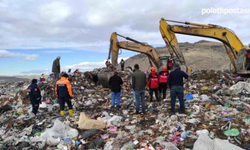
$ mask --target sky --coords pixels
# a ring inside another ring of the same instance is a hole
[[[80,0],[44,0],[40,1],[36,0],[0,0],[0,75],[31,75],[44,73],[47,74],[51,73],[52,63],[57,56],[61,57],[60,63],[62,71],[79,68],[82,71],[93,70],[94,68],[105,67],[104,63],[108,56],[110,36],[112,32],[116,32],[122,35],[133,38],[139,41],[146,42],[154,47],[161,46],[165,46],[159,30],[159,21],[162,17],[170,20],[195,22],[199,23],[220,25],[233,30],[244,44],[250,44],[250,21],[249,17],[250,13],[229,13],[225,14],[221,13],[202,13],[202,9],[218,8],[227,9],[234,9],[239,8],[246,9],[250,9],[249,0],[230,0],[226,1],[210,0],[203,1],[187,0],[169,0],[165,1],[159,0]],[[213,40],[206,38],[181,35],[177,35],[178,42],[188,42],[193,43],[202,40]],[[123,50],[118,59],[126,59],[139,53]]]

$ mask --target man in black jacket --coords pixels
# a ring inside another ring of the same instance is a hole
[[[183,78],[187,79],[188,77],[188,75],[184,72],[180,70],[180,68],[179,64],[175,64],[174,66],[174,70],[170,73],[168,79],[168,83],[170,88],[171,102],[171,110],[172,114],[175,114],[175,110],[176,96],[177,96],[179,100],[181,113],[185,113],[184,100],[184,93],[183,82]]]
[[[112,99],[111,106],[112,104],[111,108],[114,108],[115,102],[115,98],[116,100],[116,105],[118,108],[122,108],[120,106],[120,100],[121,86],[123,83],[123,82],[120,76],[118,76],[118,72],[116,72],[115,71],[114,76],[110,77],[109,81],[109,85],[111,85],[111,95]]]
[[[34,113],[36,115],[38,111],[39,107],[39,105],[41,102],[41,94],[40,90],[37,85],[37,79],[33,79],[31,85],[30,84],[27,90],[29,93],[30,100],[32,105],[32,113]]]

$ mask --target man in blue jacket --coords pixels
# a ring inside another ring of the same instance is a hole
[[[176,96],[177,96],[179,100],[181,113],[185,113],[184,98],[183,78],[187,79],[188,77],[188,75],[184,72],[180,70],[180,68],[179,64],[175,64],[174,66],[174,70],[170,73],[168,79],[168,83],[170,88],[171,102],[171,110],[172,114],[175,114],[175,110]]]
[[[121,65],[121,71],[124,71],[124,68],[125,62],[122,58],[120,63]]]
[[[29,96],[32,106],[32,112],[36,115],[38,111],[39,107],[39,104],[41,104],[41,94],[40,90],[37,85],[37,79],[33,79],[31,85],[28,87],[27,91],[29,92]]]

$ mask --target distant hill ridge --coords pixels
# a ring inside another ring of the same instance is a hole
[[[208,69],[220,69],[218,70],[225,69],[229,69],[230,63],[230,61],[226,52],[225,48],[223,44],[219,42],[214,42],[203,40],[194,43],[190,43],[186,42],[184,43],[179,43],[180,50],[182,51],[185,58],[185,60],[188,66],[195,70]],[[136,64],[139,64],[141,70],[144,71],[148,70],[150,65],[149,66],[149,61],[146,55],[142,54],[138,54],[126,60],[125,67],[129,66],[133,67],[135,63]],[[165,55],[169,56],[169,53],[166,47],[157,47],[156,50],[158,52],[159,56],[165,56]]]

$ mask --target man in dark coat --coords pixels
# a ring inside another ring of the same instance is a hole
[[[38,111],[39,107],[39,104],[41,104],[41,94],[40,90],[37,85],[37,79],[33,79],[31,84],[30,85],[27,90],[29,92],[29,96],[32,106],[32,113],[34,113],[36,115]]]
[[[118,72],[116,72],[115,71],[114,76],[110,77],[109,81],[109,85],[111,85],[111,93],[112,101],[111,106],[112,104],[111,108],[114,108],[115,102],[115,98],[116,100],[116,105],[118,108],[122,108],[120,106],[120,100],[121,86],[123,83],[123,82],[120,76],[118,76]]]
[[[52,69],[53,74],[54,72],[54,83],[55,83],[59,80],[60,68],[60,56],[58,56],[53,62]]]
[[[121,65],[121,71],[124,71],[124,68],[125,62],[122,58],[120,63]]]
[[[184,72],[180,70],[180,68],[179,64],[175,64],[174,66],[174,70],[170,73],[168,79],[168,83],[170,88],[171,102],[171,110],[172,114],[175,114],[175,108],[176,98],[177,96],[179,100],[181,113],[185,113],[184,97],[183,78],[187,79],[188,77],[188,75]]]

